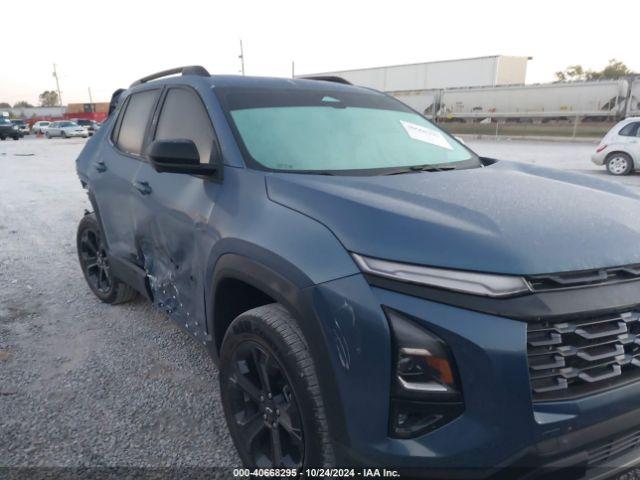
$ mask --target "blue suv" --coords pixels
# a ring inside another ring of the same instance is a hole
[[[410,476],[471,478],[549,475],[562,469],[563,478],[597,477],[634,464],[640,457],[640,196],[626,187],[590,176],[479,157],[453,137],[390,96],[334,78],[294,79],[211,75],[202,67],[186,67],[153,74],[114,94],[109,118],[89,141],[77,160],[77,171],[94,209],[80,221],[77,238],[79,260],[89,287],[102,302],[117,304],[143,294],[207,348],[219,368],[220,390],[229,430],[244,465],[256,467],[382,466],[396,468]]]

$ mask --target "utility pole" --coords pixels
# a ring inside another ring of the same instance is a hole
[[[244,77],[245,74],[244,57],[243,50],[243,46],[242,39],[240,39],[240,53],[239,58],[241,62],[241,72]]]
[[[57,71],[57,67],[55,63],[53,65],[53,75],[56,81],[57,90],[59,102],[60,106],[62,106],[62,100]]]
[[[291,74],[292,78],[295,78],[295,63],[292,59],[291,70]]]
[[[94,107],[92,96],[91,89],[92,88],[88,87],[89,101],[90,99],[90,106],[91,112],[95,112],[95,105]]]

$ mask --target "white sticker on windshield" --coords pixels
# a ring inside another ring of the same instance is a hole
[[[409,136],[413,139],[434,145],[450,150],[453,150],[453,148],[444,136],[439,131],[431,129],[415,124],[401,120],[400,122]]]

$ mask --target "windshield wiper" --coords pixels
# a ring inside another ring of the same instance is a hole
[[[434,172],[455,170],[457,167],[443,163],[440,164],[431,164],[415,165],[394,170],[391,171],[385,174],[388,175],[394,175],[407,173],[420,172]]]
[[[455,170],[454,166],[443,164],[426,164],[424,165],[418,165],[409,167],[410,170],[415,171],[422,171],[431,172],[442,171]]]
[[[338,174],[332,171],[322,170],[295,170],[291,169],[293,170],[278,170],[278,173],[293,173],[297,174],[318,175],[335,176]]]

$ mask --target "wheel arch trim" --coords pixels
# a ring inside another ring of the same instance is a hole
[[[313,308],[309,289],[297,282],[259,261],[237,253],[226,253],[221,255],[216,263],[206,297],[206,318],[208,331],[211,336],[210,353],[215,363],[219,365],[218,341],[215,336],[214,304],[217,288],[221,281],[228,279],[240,280],[264,292],[287,309],[294,318],[303,335],[314,363],[323,398],[329,426],[329,434],[334,440],[348,444],[344,409],[340,400],[335,376],[331,370],[330,349],[325,340],[325,334]]]

